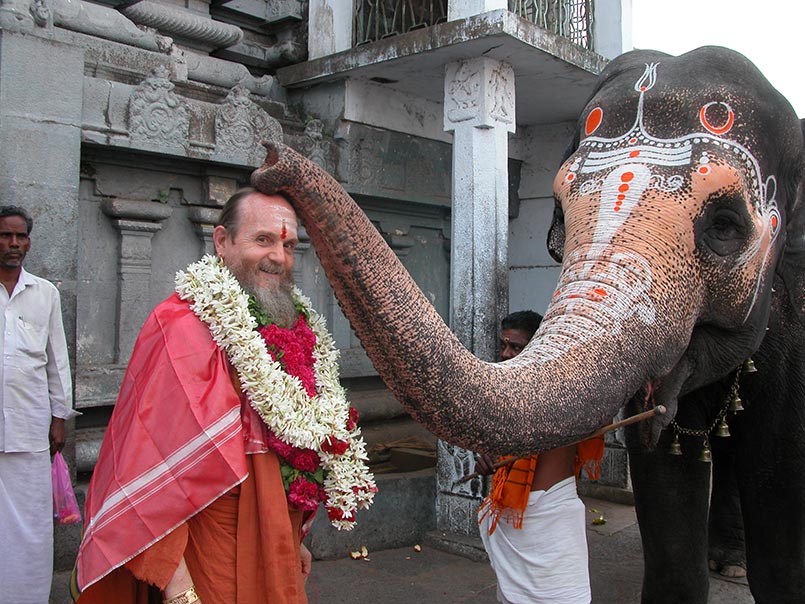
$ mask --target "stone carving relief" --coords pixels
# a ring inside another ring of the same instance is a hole
[[[463,476],[475,472],[475,458],[473,452],[451,445],[443,441],[439,440],[437,444],[439,471],[439,490],[445,492],[473,498],[479,498],[483,496],[483,479],[479,477],[459,483]]]
[[[306,123],[304,133],[296,139],[296,145],[299,151],[330,174],[334,173],[336,160],[334,149],[329,139],[324,136],[324,123],[318,119],[311,119]]]
[[[514,80],[512,67],[505,63],[486,58],[458,62],[448,65],[445,86],[445,120],[447,129],[453,129],[448,125],[468,122],[475,127],[505,126],[508,131],[514,131]]]
[[[512,124],[514,120],[513,117],[514,103],[512,82],[507,77],[508,72],[498,67],[492,70],[492,77],[490,83],[490,92],[492,99],[492,108],[490,113],[491,117],[500,122],[507,124]]]
[[[48,24],[51,14],[50,10],[45,0],[33,0],[29,9],[34,22],[37,26],[44,27]]]
[[[243,32],[239,27],[213,20],[208,17],[196,14],[182,8],[169,6],[148,0],[142,0],[121,9],[122,13],[136,24],[153,28],[161,32],[184,40],[199,48],[209,50],[231,46],[240,42],[243,38]]]
[[[249,97],[249,90],[244,86],[238,85],[232,88],[225,101],[217,109],[215,121],[216,154],[246,156],[249,164],[260,165],[266,156],[260,143],[264,140],[282,142],[282,129],[278,121],[257,105]]]
[[[132,141],[172,146],[187,146],[190,119],[186,101],[174,92],[175,85],[169,80],[167,68],[160,65],[135,89],[130,98],[128,116],[128,128]]]
[[[448,96],[447,100],[450,106],[447,112],[449,119],[454,122],[464,121],[476,117],[480,109],[481,82],[482,74],[476,65],[466,62],[461,65],[448,85]]]

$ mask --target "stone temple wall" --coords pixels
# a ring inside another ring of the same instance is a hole
[[[27,208],[34,217],[33,246],[25,268],[54,282],[60,288],[74,380],[75,406],[82,414],[71,428],[66,456],[78,475],[80,488],[91,471],[139,328],[153,307],[172,292],[174,273],[212,249],[211,234],[223,203],[265,159],[261,140],[283,141],[329,170],[352,193],[444,317],[448,315],[450,145],[344,122],[335,133],[321,120],[293,107],[272,73],[278,66],[305,59],[306,45],[303,1],[190,2],[179,5],[148,0],[119,6],[75,0],[3,0],[0,11],[0,199]],[[435,443],[432,436],[414,424],[380,381],[336,303],[317,258],[302,229],[295,272],[297,282],[325,316],[342,353],[342,375],[363,418],[364,432],[369,446],[414,438]],[[80,526],[57,530],[56,569],[72,567]],[[423,531],[432,525],[433,508],[421,510]],[[432,472],[417,482],[432,490]],[[378,507],[380,515],[388,512],[393,500]],[[325,542],[319,549],[326,554],[336,546]]]

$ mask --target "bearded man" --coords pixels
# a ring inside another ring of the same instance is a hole
[[[85,533],[79,550],[73,588],[80,604],[117,602],[123,604],[163,600],[167,604],[305,604],[304,582],[310,571],[311,556],[301,541],[318,504],[324,504],[336,528],[351,528],[356,508],[369,506],[376,488],[363,461],[366,457],[354,409],[350,408],[337,379],[336,350],[320,319],[291,282],[298,223],[293,209],[283,197],[244,188],[227,201],[213,235],[217,258],[207,257],[177,275],[176,293],[156,307],[139,334],[100,452],[87,496]]]

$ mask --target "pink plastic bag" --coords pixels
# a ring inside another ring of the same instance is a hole
[[[54,518],[58,524],[73,524],[81,521],[81,515],[72,485],[68,467],[59,451],[54,456],[52,462],[52,477],[54,512]]]

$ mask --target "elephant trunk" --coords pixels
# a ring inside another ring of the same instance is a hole
[[[565,270],[555,298],[536,337],[516,359],[502,363],[487,363],[473,356],[452,333],[363,212],[336,181],[324,171],[289,148],[268,146],[267,162],[251,176],[254,187],[267,194],[282,193],[295,208],[310,237],[341,306],[381,377],[412,417],[450,444],[491,454],[523,454],[548,449],[580,439],[611,420],[621,406],[646,382],[645,363],[653,355],[649,342],[656,341],[658,334],[651,334],[652,311],[638,287],[623,293],[606,284],[594,289],[608,290],[610,312],[590,303],[589,296],[601,296],[572,270]],[[641,329],[646,337],[633,333],[627,339],[619,330]],[[624,349],[625,341],[637,343]]]

